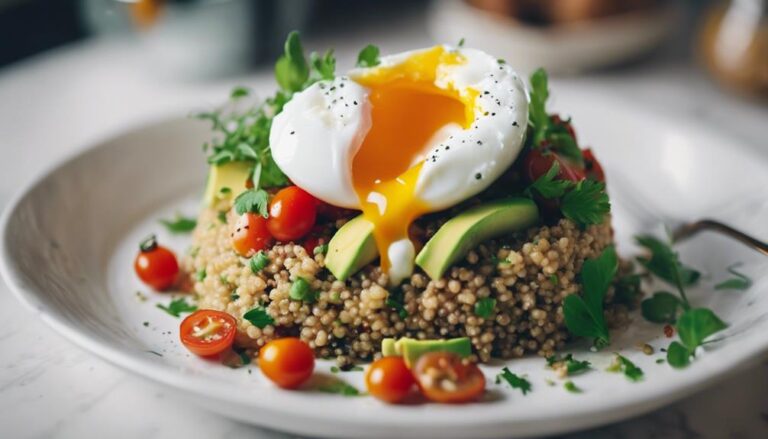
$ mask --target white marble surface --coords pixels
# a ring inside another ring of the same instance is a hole
[[[218,102],[234,84],[266,84],[267,78],[264,74],[203,84],[181,84],[154,79],[145,73],[138,53],[124,41],[94,41],[63,48],[0,71],[0,207],[4,207],[14,192],[37,174],[83,145],[141,122]],[[170,396],[159,388],[79,350],[34,318],[15,301],[5,285],[0,284],[0,407],[0,437],[68,438],[115,437],[167,438],[186,437],[269,438],[286,436],[230,421]],[[557,81],[563,86],[598,85],[618,96],[647,107],[659,106],[705,124],[716,125],[757,148],[767,148],[768,109],[724,94],[712,87],[700,72],[671,56],[630,70],[610,71],[582,78]],[[687,438],[691,437],[734,438],[768,437],[768,357],[757,366],[744,371],[692,397],[651,414],[592,431],[573,434],[579,438]],[[353,44],[340,44],[335,41],[316,41],[316,46],[336,45],[342,66],[352,58],[351,48],[375,40],[387,51],[401,50],[428,40],[417,23],[399,28],[396,36],[376,29],[375,37],[359,31],[348,34]]]

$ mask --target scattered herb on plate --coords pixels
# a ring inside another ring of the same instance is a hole
[[[564,382],[564,387],[568,392],[573,393],[583,393],[582,389],[575,385],[572,381],[569,380]]]
[[[363,396],[364,394],[360,392],[357,388],[339,379],[332,378],[326,380],[322,383],[317,386],[318,391],[326,393],[339,394],[343,396],[355,397],[358,396]]]
[[[179,234],[188,233],[192,231],[196,227],[197,221],[193,218],[185,217],[177,213],[173,220],[169,220],[161,219],[159,222],[165,226],[168,231],[174,234]]]
[[[670,345],[667,351],[667,362],[672,366],[676,368],[681,368],[685,367],[690,363],[690,359],[695,356],[696,349],[706,343],[706,339],[715,333],[724,329],[728,326],[711,310],[706,308],[693,308],[685,311],[678,320],[676,327],[680,341],[673,341]]]
[[[496,376],[495,380],[496,384],[500,384],[502,380],[506,382],[514,389],[518,389],[525,395],[531,391],[532,387],[531,383],[526,379],[517,375],[510,371],[508,367],[504,367],[501,372]]]
[[[591,369],[591,363],[588,361],[578,360],[574,359],[572,354],[568,354],[561,358],[557,355],[550,356],[546,360],[549,367],[557,371],[562,376],[573,375],[585,372]]]
[[[725,280],[715,285],[715,290],[745,290],[750,288],[752,284],[751,279],[742,273],[735,270],[738,264],[728,266],[727,271],[735,277],[733,277]]]
[[[610,372],[622,372],[628,380],[635,382],[642,380],[644,373],[642,369],[638,367],[630,360],[616,352],[613,362],[606,370]]]
[[[184,297],[179,297],[181,298],[174,299],[167,305],[161,304],[157,304],[156,306],[170,315],[176,317],[180,317],[182,313],[189,313],[193,312],[197,310],[197,306],[188,303]]]

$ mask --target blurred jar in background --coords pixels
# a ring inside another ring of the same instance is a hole
[[[708,69],[719,82],[729,88],[745,94],[762,98],[768,98],[768,19],[766,15],[766,2],[762,0],[733,0],[727,2],[721,1],[713,5],[705,15],[699,39],[699,50],[703,60]]]

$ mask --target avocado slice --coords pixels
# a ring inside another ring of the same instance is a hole
[[[402,338],[396,341],[391,338],[386,338],[382,340],[382,354],[385,356],[402,356],[409,367],[411,367],[415,364],[419,357],[428,352],[450,352],[458,355],[463,358],[471,355],[472,351],[471,340],[467,337],[462,337],[458,338],[433,340],[418,340],[410,338]]]
[[[488,239],[524,229],[538,222],[538,210],[536,205],[531,199],[513,197],[489,202],[472,208],[458,215],[445,223],[427,243],[417,256],[415,262],[433,279],[439,279],[448,268],[466,255],[470,250]]]
[[[378,252],[373,234],[374,225],[361,215],[350,220],[337,231],[328,244],[328,249],[325,260],[325,265],[337,279],[343,281],[363,267],[377,258]]]
[[[206,206],[213,206],[217,200],[228,198],[234,198],[246,189],[245,185],[246,181],[250,178],[253,167],[252,163],[244,162],[228,162],[220,165],[211,165],[209,172],[206,188],[203,199]]]

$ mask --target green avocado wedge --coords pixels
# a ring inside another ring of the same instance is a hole
[[[426,244],[416,257],[416,264],[420,267],[433,279],[439,279],[447,269],[466,255],[472,248],[489,239],[525,229],[538,221],[538,209],[534,201],[527,198],[513,197],[489,202],[472,208],[447,221]]]
[[[378,256],[378,252],[373,234],[374,225],[361,215],[352,219],[342,226],[334,235],[328,245],[328,249],[325,260],[325,265],[337,279],[343,281],[363,267],[374,261]]]
[[[402,338],[398,340],[390,338],[386,338],[382,340],[382,356],[402,356],[409,367],[413,367],[418,359],[424,354],[430,352],[448,352],[456,354],[463,358],[470,356],[472,353],[472,346],[469,337],[458,337],[460,338],[429,340],[418,340],[410,338]]]
[[[246,182],[251,176],[253,165],[246,162],[230,162],[220,165],[211,165],[203,199],[205,206],[213,206],[219,199],[229,198],[233,199],[242,192],[246,190]]]

